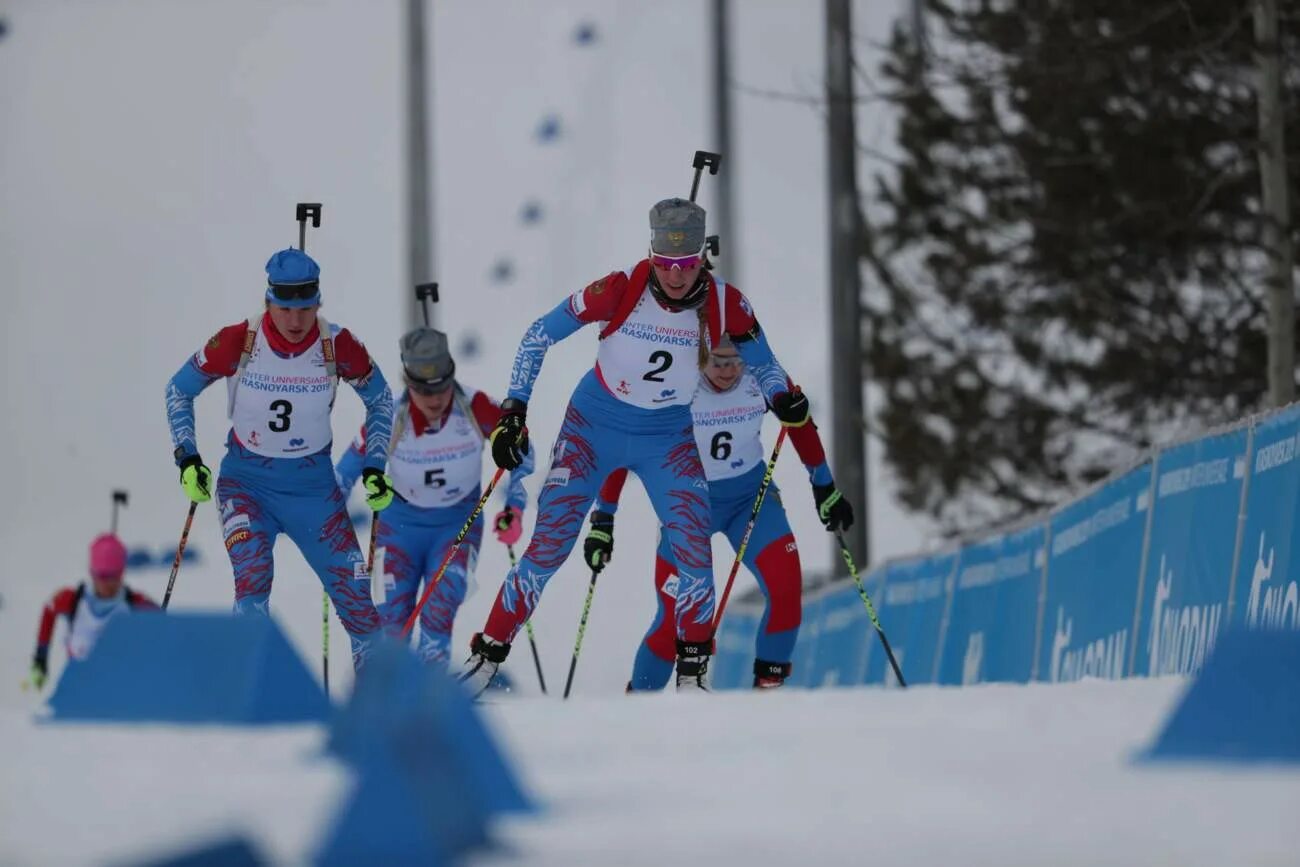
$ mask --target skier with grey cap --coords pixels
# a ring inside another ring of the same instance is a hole
[[[588,510],[603,480],[613,471],[626,467],[641,479],[680,570],[675,613],[677,689],[706,689],[708,660],[713,651],[714,580],[709,536],[711,521],[708,486],[693,433],[691,405],[699,380],[699,365],[726,335],[746,362],[779,418],[790,425],[808,421],[808,399],[788,385],[787,375],[775,359],[748,300],[739,290],[706,268],[705,209],[683,198],[661,200],[651,209],[649,254],[626,271],[614,271],[576,292],[530,326],[517,352],[502,418],[490,436],[496,465],[510,470],[520,465],[529,442],[526,420],[527,404],[548,348],[588,324],[601,323],[595,366],[581,378],[570,400],[538,501],[538,516],[528,550],[505,579],[482,633],[475,634],[462,679],[481,693],[506,657],[513,637],[530,616],[546,584],[569,556]]]
[[[379,516],[376,534],[384,600],[378,607],[386,631],[398,636],[413,610],[422,583],[432,577],[480,498],[483,444],[502,417],[500,406],[485,394],[458,382],[445,333],[421,326],[405,334],[399,343],[406,391],[395,405],[388,468],[396,501]],[[426,662],[446,666],[454,618],[472,581],[483,532],[483,519],[479,516],[421,612],[418,653]],[[521,481],[533,470],[532,454],[528,452],[511,473],[503,508],[492,521],[499,541],[510,546],[520,538],[527,497]],[[348,492],[360,474],[365,449],[364,430],[340,460],[336,470],[341,489]]]

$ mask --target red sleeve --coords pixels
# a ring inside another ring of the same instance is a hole
[[[802,463],[807,467],[812,468],[822,465],[827,460],[824,447],[815,422],[810,416],[808,423],[792,428],[788,428],[788,435]],[[796,387],[792,380],[787,376],[786,381],[788,391],[794,391]]]
[[[734,338],[752,334],[758,325],[752,306],[742,291],[728,283],[725,288],[725,322],[727,334]]]
[[[76,589],[71,587],[66,587],[59,590],[44,607],[38,632],[37,643],[39,647],[48,646],[51,641],[57,617],[61,615],[67,617],[71,617],[76,600]]]
[[[629,471],[625,468],[620,468],[610,473],[599,490],[598,501],[612,505],[617,505]]]
[[[128,600],[131,608],[143,610],[155,610],[160,607],[148,596],[138,591],[128,588],[127,593]]]
[[[371,358],[363,343],[343,327],[333,339],[336,367],[339,377],[348,380],[361,380],[369,375],[373,367]]]
[[[614,316],[620,301],[628,285],[628,277],[624,272],[616,271],[593,282],[582,290],[569,297],[569,311],[578,319],[585,323],[609,321]]]
[[[248,328],[246,320],[224,327],[211,337],[193,358],[194,365],[206,375],[213,378],[233,376],[237,370]]]
[[[497,402],[483,392],[475,392],[470,402],[469,410],[484,437],[490,436],[503,414]]]
[[[818,467],[826,462],[826,454],[815,422],[810,418],[808,423],[794,428],[787,428],[791,442],[795,449],[801,462],[807,467]]]

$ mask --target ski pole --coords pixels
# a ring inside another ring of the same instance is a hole
[[[587,592],[577,634],[574,649],[563,695],[563,699],[567,699],[570,694],[582,642],[592,603],[598,575],[598,570],[593,570],[590,583]]]
[[[739,546],[713,622],[713,633],[716,635],[735,579],[745,553],[768,488],[771,482],[778,457],[788,430],[783,424],[768,462],[766,471],[759,487],[747,526]]]
[[[172,594],[175,581],[181,564],[184,549],[187,543],[188,536],[196,510],[197,503],[192,501],[190,504],[173,562],[171,571],[161,607],[164,612],[167,608]]]
[[[321,221],[322,203],[309,203],[301,202],[296,205],[295,218],[299,225],[299,249],[305,253],[305,244],[307,225],[309,218],[313,228],[319,228]],[[322,589],[322,661],[324,695],[329,698],[329,597],[327,592]],[[374,548],[373,523],[370,554],[373,561]]]
[[[855,566],[852,556],[841,532],[837,530],[836,537],[844,560],[849,571],[855,582],[857,589],[867,611],[869,617],[886,653],[891,666],[900,686],[906,687],[906,682],[878,618],[873,605]]]
[[[452,559],[483,509],[504,471],[502,468],[498,468],[478,502],[454,540],[436,573],[427,582],[423,593],[404,626],[401,635],[403,639],[408,638],[424,606],[449,565]]]
[[[542,667],[533,629],[530,619],[525,621],[525,627],[529,640],[535,664],[541,690],[544,695],[547,694],[547,690]],[[513,569],[517,566],[517,561],[512,545],[507,545],[507,549],[510,561]]]
[[[329,601],[328,594],[324,594],[322,598],[322,656],[324,693],[328,700],[330,695],[329,682]]]

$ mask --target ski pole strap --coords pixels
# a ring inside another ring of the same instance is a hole
[[[448,550],[439,568],[432,578],[427,581],[425,589],[418,602],[405,624],[401,633],[403,639],[408,638],[425,604],[445,572],[464,539],[481,513],[502,475],[504,470],[498,467],[491,480]]]

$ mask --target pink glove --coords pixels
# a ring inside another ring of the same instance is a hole
[[[500,512],[493,518],[494,530],[498,539],[501,543],[509,546],[518,542],[522,536],[523,522],[523,516],[521,510],[513,506],[508,506]]]

